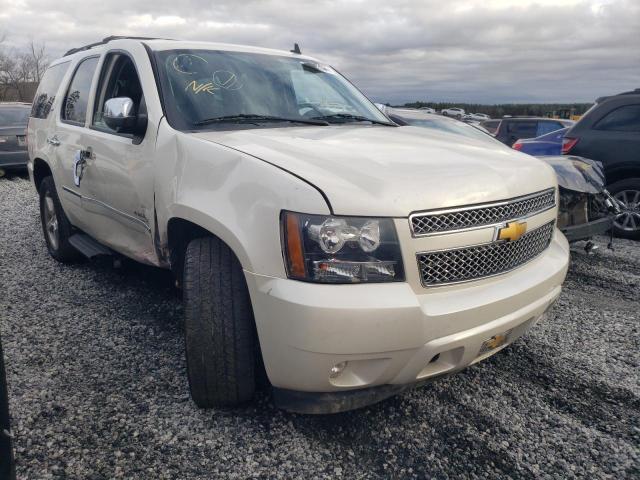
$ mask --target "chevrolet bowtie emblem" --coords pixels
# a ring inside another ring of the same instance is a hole
[[[516,241],[525,234],[527,230],[527,222],[509,222],[503,227],[498,230],[497,240]]]

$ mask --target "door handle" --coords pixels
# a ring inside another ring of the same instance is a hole
[[[47,137],[46,140],[47,143],[53,146],[59,146],[60,144],[60,142],[56,135],[52,136],[54,137]]]

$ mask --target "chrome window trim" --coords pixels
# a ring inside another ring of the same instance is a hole
[[[558,202],[558,196],[555,186],[544,190],[521,196],[505,200],[471,205],[431,210],[426,210],[415,212],[409,215],[408,220],[412,238],[418,238],[443,235],[471,231],[488,228],[495,228],[503,225],[508,222],[526,219],[552,209],[556,207]],[[413,222],[413,217],[420,217],[475,210],[494,207],[504,206],[513,203],[526,200],[547,194],[552,191],[554,192],[554,204],[516,217],[506,219],[491,223],[476,225],[468,227],[431,232],[423,233],[415,233]]]

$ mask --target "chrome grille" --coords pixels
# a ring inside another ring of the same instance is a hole
[[[447,250],[419,253],[417,257],[422,283],[426,287],[469,281],[492,276],[507,272],[529,261],[541,253],[549,246],[553,234],[554,222],[550,222],[536,229],[524,234],[518,241],[504,241]]]
[[[543,191],[505,201],[468,206],[428,212],[417,213],[410,216],[411,227],[414,236],[421,236],[493,225],[539,213],[555,206],[555,189],[551,188]]]

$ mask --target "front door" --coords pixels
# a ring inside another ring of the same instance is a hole
[[[153,128],[148,128],[145,134],[140,136],[120,133],[109,128],[103,120],[104,103],[111,98],[126,97],[133,100],[135,113],[146,114],[145,97],[136,65],[129,55],[119,51],[107,53],[102,64],[90,125],[82,141],[87,156],[85,171],[86,176],[81,183],[85,183],[85,189],[92,192],[92,198],[83,198],[83,206],[93,214],[101,217],[101,221],[95,225],[94,236],[104,244],[123,254],[149,264],[158,264],[153,239],[154,225],[154,182],[153,161],[156,133]]]

